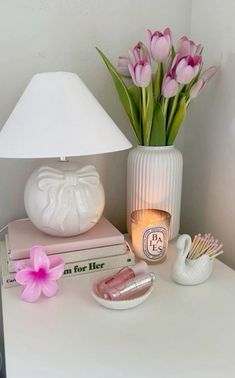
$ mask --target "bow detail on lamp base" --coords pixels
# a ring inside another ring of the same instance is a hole
[[[97,223],[103,212],[105,201],[104,190],[97,171],[94,166],[89,165],[79,169],[66,161],[54,167],[43,166],[34,170],[27,182],[24,195],[25,209],[30,219],[35,226],[43,232],[51,235],[64,237],[65,236],[74,236],[87,231]]]

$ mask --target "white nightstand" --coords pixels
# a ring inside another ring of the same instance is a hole
[[[34,304],[24,303],[19,298],[20,287],[2,289],[3,312],[7,378],[68,378],[72,377],[87,378],[235,378],[235,273],[219,261],[215,261],[213,275],[205,284],[192,287],[181,286],[172,282],[170,275],[171,266],[175,253],[175,245],[171,242],[165,264],[151,268],[157,275],[155,290],[146,302],[134,309],[122,311],[112,311],[99,306],[90,295],[90,281],[95,278],[91,275],[61,279],[59,295],[51,299],[46,299]]]

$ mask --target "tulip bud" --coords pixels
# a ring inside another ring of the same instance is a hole
[[[128,57],[123,56],[119,56],[118,59],[117,70],[121,75],[126,77],[130,77],[130,75],[128,67],[129,60]]]
[[[148,86],[151,80],[152,75],[152,71],[150,63],[148,58],[147,55],[144,59],[140,60],[134,65],[131,63],[128,64],[129,71],[133,81],[136,86],[141,87],[143,88]]]
[[[218,70],[218,67],[216,66],[211,66],[202,74],[200,79],[193,85],[190,91],[190,97],[191,99],[197,97],[205,85],[215,74]]]
[[[132,65],[134,65],[139,61],[143,59],[147,56],[149,57],[149,55],[148,51],[146,47],[142,42],[138,42],[134,47],[135,48],[129,49],[129,59]]]
[[[196,98],[202,89],[204,87],[205,83],[202,79],[199,79],[192,87],[190,90],[190,97],[191,99]]]
[[[218,70],[218,66],[214,66],[216,65],[210,67],[202,74],[201,79],[202,79],[206,82],[210,80],[217,72]]]
[[[147,36],[148,46],[149,52],[150,52],[153,59],[158,62],[164,62],[167,58],[169,55],[171,50],[172,42],[171,30],[168,28],[166,28],[163,33],[156,31],[153,33],[149,30],[147,30]]]
[[[164,77],[163,79],[162,86],[162,95],[167,98],[173,97],[177,94],[179,87],[179,85],[173,76],[169,71]]]
[[[186,36],[182,36],[178,42],[176,49],[176,53],[182,55],[190,55],[192,56],[199,55],[202,49],[202,48],[201,44],[196,45],[192,40],[189,40]]]

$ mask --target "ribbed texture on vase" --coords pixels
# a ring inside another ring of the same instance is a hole
[[[182,172],[183,162],[181,152],[172,146],[160,147],[152,147],[138,146],[129,153],[127,171],[127,220],[128,230],[130,233],[130,215],[133,210],[155,208],[168,211],[172,215],[169,236],[170,240],[178,234],[180,225],[181,192],[182,188]]]

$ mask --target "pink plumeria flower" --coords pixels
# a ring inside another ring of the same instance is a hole
[[[192,55],[190,56],[199,55],[201,52],[202,48],[201,44],[196,44],[191,40],[189,40],[186,36],[182,36],[178,42],[176,49],[176,53],[182,55]]]
[[[146,47],[143,43],[139,41],[134,47],[135,48],[129,49],[129,60],[132,65],[134,65],[141,60],[143,60],[147,55],[149,58],[149,54],[148,51]]]
[[[174,76],[172,72],[167,72],[169,73],[166,73],[163,79],[162,86],[162,95],[167,98],[174,97],[177,93],[179,89],[179,85]]]
[[[129,58],[125,56],[119,56],[118,59],[117,70],[121,75],[126,77],[130,77],[129,69],[128,68]]]
[[[172,45],[172,34],[170,28],[166,28],[162,33],[158,31],[153,32],[153,33],[149,30],[147,30],[147,43],[149,51],[150,52],[153,59],[158,62],[164,62],[168,57],[170,53]]]
[[[55,296],[58,290],[58,285],[56,281],[61,277],[64,271],[64,263],[61,257],[55,256],[48,257],[41,246],[33,246],[30,251],[30,259],[29,266],[16,273],[15,279],[19,284],[24,286],[21,297],[24,300],[28,302],[33,302],[37,301],[42,293],[46,296],[49,297]]]
[[[151,80],[152,76],[152,71],[149,59],[146,55],[144,58],[140,60],[134,65],[131,63],[128,64],[129,71],[131,75],[131,77],[133,81],[136,86],[144,88],[148,86]]]
[[[218,67],[216,66],[211,66],[203,73],[201,77],[192,87],[190,91],[190,98],[196,98],[204,87],[207,82],[215,75],[218,70]]]
[[[176,80],[181,84],[187,84],[196,76],[200,69],[202,65],[202,58],[200,55],[190,56],[191,55],[186,56],[182,56],[179,54],[177,54],[174,59],[172,65],[172,71],[176,77]]]

